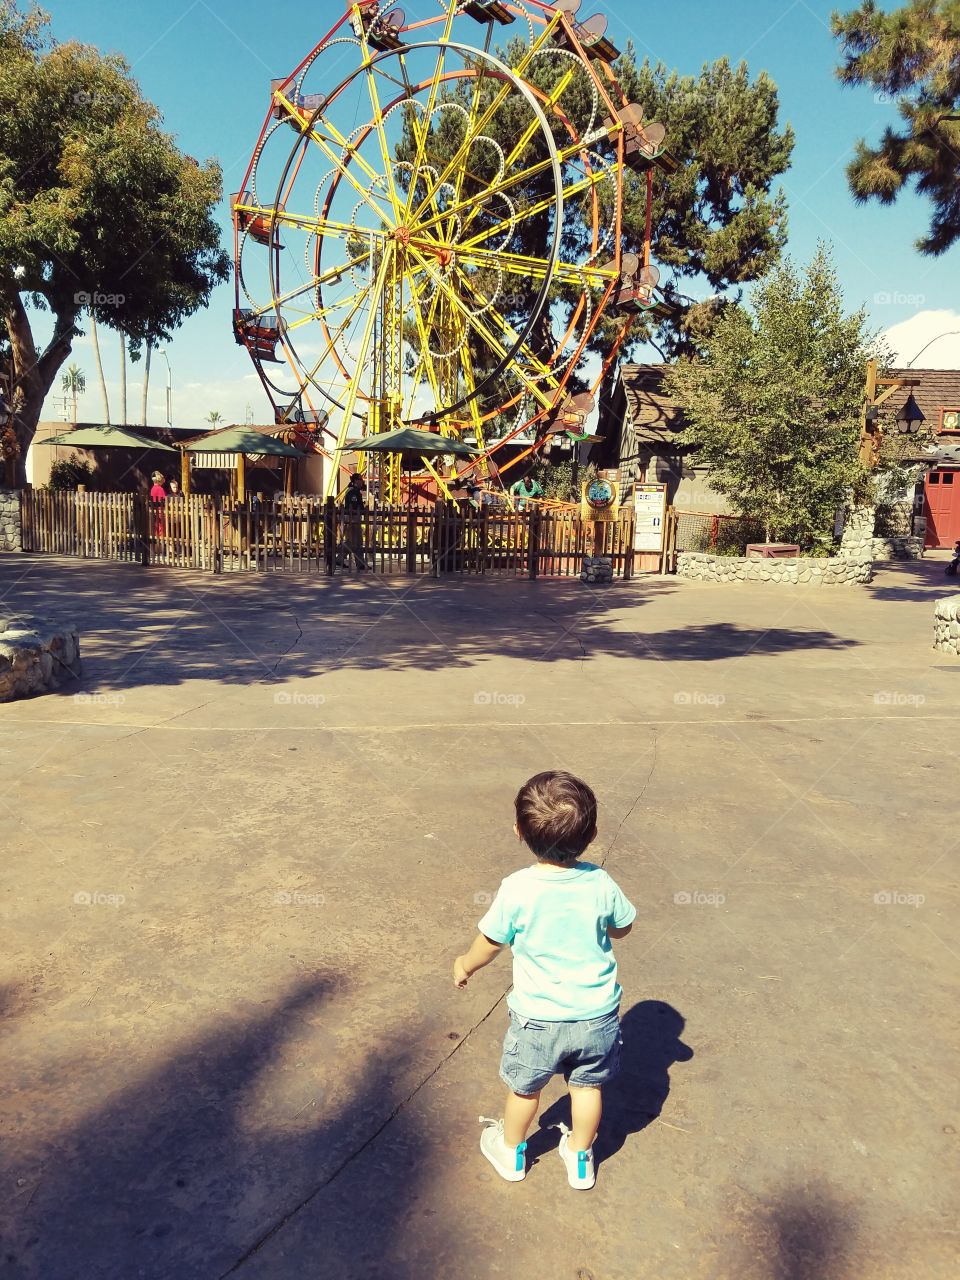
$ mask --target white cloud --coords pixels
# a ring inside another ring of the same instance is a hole
[[[895,353],[898,365],[914,362],[917,368],[960,369],[960,312],[947,309],[920,311],[886,330],[884,336]]]

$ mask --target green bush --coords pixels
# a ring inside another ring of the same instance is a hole
[[[46,487],[52,490],[76,490],[80,484],[92,487],[93,470],[89,463],[80,460],[75,453],[70,459],[58,460],[51,465],[49,481]]]

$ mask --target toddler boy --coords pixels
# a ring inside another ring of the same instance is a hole
[[[507,998],[510,1022],[505,1039],[499,1076],[509,1086],[503,1119],[489,1122],[481,1137],[481,1152],[508,1182],[525,1178],[526,1134],[538,1110],[541,1090],[554,1075],[562,1072],[570,1091],[572,1130],[562,1133],[559,1149],[572,1188],[589,1189],[596,1182],[592,1149],[602,1111],[601,1086],[617,1075],[620,1053],[619,1005],[622,993],[610,940],[628,935],[637,911],[601,867],[579,859],[596,837],[596,798],[590,786],[567,772],[538,773],[521,788],[515,799],[517,837],[535,854],[537,862],[504,878],[469,950],[454,962],[454,982],[460,988],[507,945],[513,951],[513,988]]]

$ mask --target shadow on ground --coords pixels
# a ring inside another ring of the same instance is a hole
[[[925,600],[932,602],[939,598],[960,593],[960,578],[949,576],[945,573],[950,558],[928,559],[913,561],[883,562],[876,564],[873,582],[865,588],[874,599],[885,601],[921,602]]]
[[[595,1150],[597,1167],[620,1151],[629,1136],[640,1132],[660,1115],[670,1089],[669,1067],[692,1059],[694,1051],[679,1038],[686,1024],[681,1014],[668,1003],[646,999],[631,1007],[621,1018],[622,1045],[620,1074],[604,1091],[603,1116]],[[569,1096],[565,1095],[539,1116],[539,1127],[528,1140],[528,1159],[539,1159],[557,1147],[560,1134],[557,1123],[570,1124]]]
[[[77,622],[85,664],[82,681],[64,686],[60,696],[207,680],[240,685],[310,677],[341,669],[369,670],[466,668],[494,657],[549,662],[607,657],[711,661],[749,653],[770,654],[813,649],[846,650],[859,642],[822,630],[789,627],[751,628],[723,621],[659,632],[642,631],[645,604],[679,589],[672,580],[651,577],[592,591],[576,581],[356,580],[244,575],[224,578],[119,564],[0,557],[0,611]]]
[[[382,1127],[391,1110],[391,1085],[404,1061],[404,1046],[385,1045],[382,1059],[372,1060],[344,1110],[324,1106],[324,1081],[309,1082],[320,1121],[305,1124],[271,1114],[266,1124],[253,1096],[283,1041],[322,1021],[324,997],[343,984],[338,978],[321,976],[304,983],[258,1017],[239,1024],[226,1024],[183,1048],[42,1149],[12,1151],[13,1142],[4,1142],[0,1169],[3,1185],[13,1190],[0,1211],[0,1276],[39,1280],[115,1280],[120,1276],[162,1280],[212,1280],[225,1275],[295,1210],[322,1190]],[[364,1222],[365,1244],[389,1262],[392,1234],[403,1221],[404,1206],[417,1187],[416,1167],[407,1167],[392,1189],[392,1213]],[[66,1067],[63,1077],[82,1089],[82,1072]],[[330,1222],[343,1239],[345,1224]],[[356,1205],[346,1211],[354,1228]]]

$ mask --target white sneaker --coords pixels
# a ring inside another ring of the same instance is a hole
[[[503,1119],[496,1120],[479,1116],[479,1122],[487,1126],[481,1134],[480,1149],[503,1179],[512,1182],[524,1180],[526,1171],[525,1159],[526,1141],[515,1147],[506,1145],[503,1136]]]
[[[566,1167],[569,1185],[575,1189],[582,1190],[591,1189],[595,1184],[596,1179],[592,1147],[586,1151],[573,1151],[569,1144],[569,1130],[565,1130],[562,1134],[558,1148],[559,1154]]]

